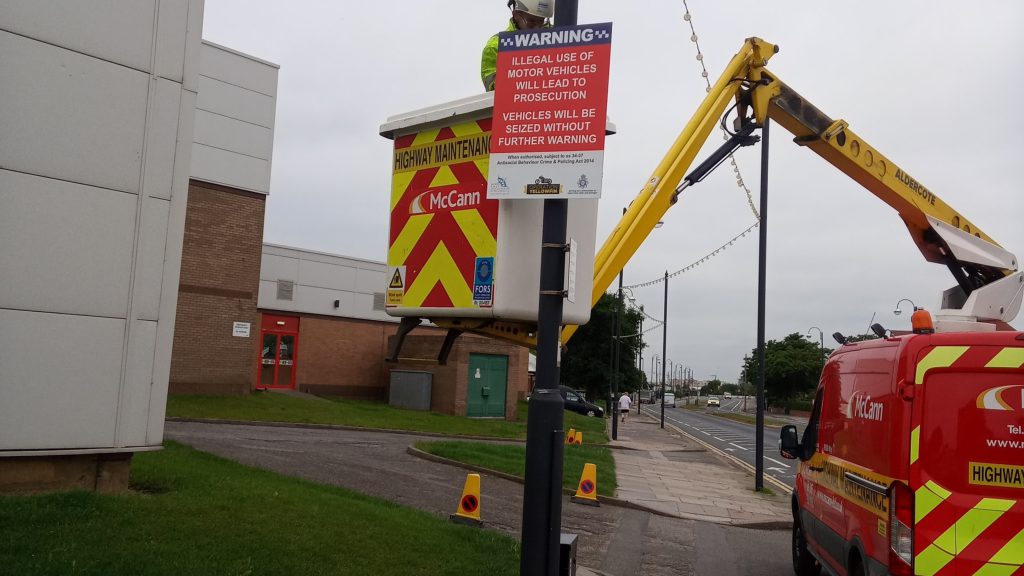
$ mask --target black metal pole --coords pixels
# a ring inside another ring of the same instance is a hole
[[[758,364],[756,423],[755,442],[756,447],[755,464],[755,489],[761,491],[764,487],[764,421],[765,399],[764,393],[766,362],[765,357],[766,248],[767,232],[767,202],[769,146],[769,130],[770,120],[766,117],[762,130],[762,137],[760,209],[758,291],[758,309],[757,332]]]
[[[643,345],[643,322],[644,318],[643,307],[641,304],[640,308],[641,314],[639,328],[639,337],[638,352],[639,356],[638,363],[638,368],[642,375],[644,371],[642,351]],[[641,412],[641,406],[640,397],[638,391],[637,400],[637,415],[639,416]]]
[[[614,340],[614,352],[612,387],[612,410],[609,411],[613,414],[612,425],[612,440],[617,440],[618,422],[620,416],[618,402],[618,385],[620,378],[620,358],[621,350],[620,346],[621,328],[621,310],[623,306],[623,270],[620,270],[618,277],[618,286],[615,317],[614,322],[615,337]],[[626,208],[623,208],[623,216],[626,212]]]
[[[668,273],[666,269],[664,280],[664,297],[663,320],[663,340],[661,386],[661,417],[660,426],[664,429],[665,415],[665,381],[667,361],[667,313],[668,291]]]
[[[529,407],[526,452],[522,539],[521,574],[553,576],[558,572],[559,542],[561,527],[561,485],[563,458],[562,443],[564,402],[558,390],[560,379],[559,354],[563,301],[562,295],[567,215],[567,199],[544,200],[538,328],[537,338],[536,383]]]
[[[537,340],[536,385],[531,397],[528,419],[524,487],[520,574],[524,576],[555,576],[559,573],[563,461],[563,400],[558,390],[560,379],[559,362],[563,313],[565,254],[568,202],[565,198],[544,200]],[[562,0],[556,5],[555,24],[561,26],[576,25],[577,0]]]

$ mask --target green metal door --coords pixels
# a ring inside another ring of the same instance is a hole
[[[507,368],[508,360],[507,356],[479,354],[470,354],[467,393],[467,416],[474,417],[504,417],[507,382]]]

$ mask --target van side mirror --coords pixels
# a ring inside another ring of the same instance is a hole
[[[787,459],[796,459],[801,457],[802,451],[799,441],[797,429],[795,425],[784,425],[780,431],[779,450],[781,456]]]

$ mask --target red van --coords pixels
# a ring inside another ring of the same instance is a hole
[[[781,430],[780,451],[783,457],[800,460],[792,502],[794,520],[792,547],[794,570],[800,576],[824,573],[838,575],[903,575],[1024,576],[1024,359],[1024,333],[1004,331],[905,335],[844,345],[831,355],[822,373],[809,422],[801,439],[793,425]]]

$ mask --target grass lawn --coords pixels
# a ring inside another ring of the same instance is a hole
[[[379,576],[491,574],[518,575],[519,547],[515,540],[497,532],[452,524],[444,519],[335,487],[324,486],[247,467],[170,442],[165,451],[135,455],[132,467],[133,494],[114,496],[82,492],[26,497],[0,497],[0,572],[5,574],[160,575],[308,575],[333,574]]]
[[[417,448],[435,455],[522,477],[525,475],[525,445],[496,444],[462,441],[443,441],[441,442],[420,442],[416,444]],[[610,449],[597,446],[565,446],[562,483],[565,488],[577,489],[585,463],[596,464],[598,495],[612,496],[617,486],[614,461]]]
[[[346,425],[373,428],[436,433],[455,436],[478,436],[511,439],[525,439],[528,403],[520,402],[517,409],[517,421],[470,418],[395,408],[382,403],[338,399],[322,400],[300,398],[271,392],[256,392],[245,396],[192,396],[172,395],[168,397],[167,416],[172,417]],[[584,441],[591,443],[608,442],[603,418],[590,418],[565,411],[565,426],[584,431]]]

